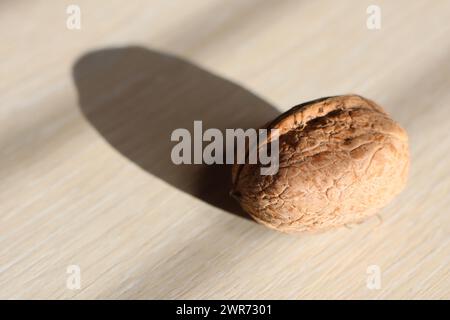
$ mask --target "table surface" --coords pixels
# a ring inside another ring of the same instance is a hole
[[[381,11],[381,29],[367,28],[369,1],[266,1],[262,0],[158,1],[56,1],[35,1],[3,1],[0,5],[0,73],[1,106],[0,111],[0,298],[88,299],[97,298],[211,298],[365,299],[450,298],[449,259],[450,174],[448,156],[450,152],[450,1],[376,1]],[[407,189],[375,217],[361,224],[320,234],[288,235],[272,231],[244,217],[228,196],[229,168],[196,165],[176,167],[170,162],[170,132],[178,127],[192,129],[194,119],[203,121],[204,127],[231,128],[255,126],[301,102],[325,96],[355,92],[379,102],[409,133],[412,163]],[[76,17],[66,6],[76,2],[81,12],[81,29],[67,28],[67,19]],[[376,275],[381,281],[379,287],[368,286]]]

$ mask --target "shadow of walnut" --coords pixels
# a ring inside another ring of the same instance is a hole
[[[203,120],[203,129],[216,128],[223,130],[227,128],[256,128],[279,115],[278,111],[272,106],[247,90],[182,59],[140,47],[126,47],[93,51],[81,57],[73,67],[73,76],[78,92],[81,111],[89,121],[110,144],[122,154],[145,170],[179,189],[223,210],[238,215],[247,217],[228,193],[231,188],[231,168],[227,165],[173,165],[170,155],[175,142],[170,141],[171,132],[178,128],[187,128],[192,134],[194,120]]]

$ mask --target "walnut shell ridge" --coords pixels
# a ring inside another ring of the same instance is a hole
[[[232,193],[238,200],[243,209],[253,217],[256,221],[276,230],[289,233],[309,231],[321,231],[349,224],[357,223],[374,214],[381,208],[389,203],[405,186],[409,167],[408,137],[406,131],[393,121],[383,109],[372,101],[356,95],[345,95],[319,99],[299,105],[282,114],[264,128],[270,129],[275,128],[279,129],[279,136],[267,139],[279,139],[279,171],[273,175],[260,175],[260,164],[246,164],[234,165],[232,171],[233,188]]]

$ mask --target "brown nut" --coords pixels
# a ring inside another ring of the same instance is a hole
[[[408,139],[406,131],[392,120],[382,108],[373,102],[357,95],[347,95],[318,99],[292,108],[267,125],[266,129],[279,128],[279,171],[274,175],[260,175],[260,164],[242,164],[233,166],[233,187],[232,194],[236,196],[244,210],[250,214],[255,220],[271,228],[285,232],[320,231],[348,224],[357,223],[374,214],[393,199],[403,188],[406,182],[409,165]]]

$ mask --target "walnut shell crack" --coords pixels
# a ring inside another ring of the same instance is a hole
[[[260,164],[234,165],[232,171],[233,193],[238,195],[238,199],[243,209],[257,221],[271,228],[288,233],[308,231],[319,231],[359,222],[372,215],[388,203],[404,188],[407,178],[409,166],[408,138],[406,131],[393,121],[383,109],[372,101],[356,95],[346,95],[319,99],[294,107],[281,115],[265,127],[269,129],[275,128],[279,129],[279,136],[268,139],[279,139],[279,171],[274,175],[260,175]]]

